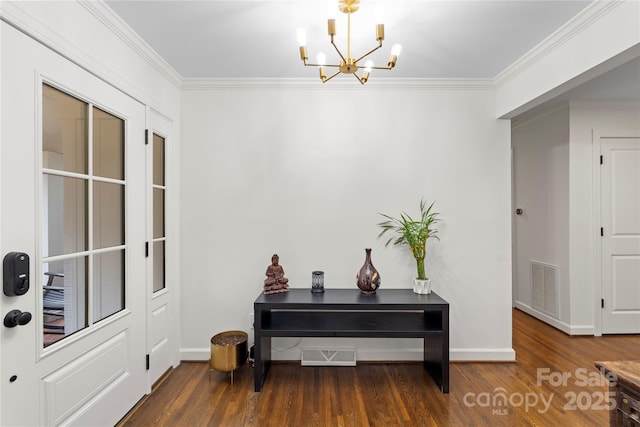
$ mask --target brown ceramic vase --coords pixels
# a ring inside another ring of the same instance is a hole
[[[378,272],[373,265],[371,261],[371,248],[365,249],[366,255],[364,264],[359,271],[357,275],[357,286],[364,294],[375,294],[381,283],[380,276]]]

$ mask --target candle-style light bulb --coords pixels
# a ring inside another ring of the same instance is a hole
[[[374,10],[374,15],[376,26],[376,39],[382,46],[382,40],[384,40],[384,26],[383,22],[384,18],[384,13],[383,9],[381,5],[377,5]]]
[[[303,28],[298,28],[296,32],[297,32],[297,36],[300,56],[301,60],[306,64],[307,58],[308,60],[306,45],[307,41],[306,32]]]
[[[364,68],[366,72],[370,72],[374,65],[373,61],[371,60],[367,60],[365,63],[365,68]]]
[[[383,24],[384,22],[384,18],[385,14],[384,9],[382,5],[379,4],[375,6],[374,11],[374,16],[375,24]]]
[[[373,66],[373,62],[372,60],[368,60],[365,62],[365,66],[363,75],[361,79],[360,79],[362,83],[366,83],[368,80],[371,70]]]
[[[326,56],[323,52],[319,52],[316,57],[317,64],[319,65],[319,71],[320,79],[322,80],[323,84],[327,79],[325,67],[324,67],[326,63]]]
[[[327,5],[327,18],[330,19],[335,19],[338,11],[338,0],[328,0]]]
[[[388,68],[392,68],[396,66],[397,59],[400,54],[402,50],[402,48],[400,44],[395,44],[392,46],[391,55],[388,64]]]
[[[297,36],[298,46],[306,46],[307,42],[307,38],[306,31],[304,28],[298,28],[296,31]]]
[[[331,38],[332,42],[336,32],[336,25],[335,21],[338,10],[338,0],[328,0],[327,5],[328,6],[327,13],[327,22],[328,34]]]

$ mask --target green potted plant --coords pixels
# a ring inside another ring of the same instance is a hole
[[[431,203],[428,207],[424,199],[420,203],[420,218],[415,220],[405,212],[402,212],[398,219],[389,215],[379,213],[387,219],[377,225],[383,229],[377,237],[385,236],[388,232],[391,236],[385,243],[385,247],[392,243],[395,246],[408,245],[416,261],[417,271],[417,277],[414,281],[414,292],[421,294],[429,294],[431,291],[431,285],[430,280],[426,275],[424,263],[426,254],[426,241],[430,238],[435,238],[439,240],[435,226],[440,220],[439,213],[431,211],[435,202]]]

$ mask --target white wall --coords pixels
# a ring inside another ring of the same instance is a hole
[[[569,163],[570,159],[569,108],[566,106],[516,126],[512,129],[514,207],[523,209],[523,214],[514,216],[514,262],[515,278],[514,289],[516,306],[539,317],[565,330],[570,321],[569,266]],[[531,260],[557,266],[557,273],[559,317],[532,308]]]
[[[229,85],[204,83],[185,87],[182,99],[182,152],[181,159],[182,343],[183,359],[208,359],[210,336],[228,329],[249,330],[252,303],[260,293],[271,255],[277,252],[292,287],[310,288],[311,270],[325,270],[325,288],[356,288],[354,276],[364,261],[364,248],[373,247],[372,259],[382,278],[382,288],[410,288],[415,266],[410,254],[397,248],[385,248],[378,236],[379,212],[396,214],[403,210],[417,214],[421,196],[436,201],[436,210],[442,214],[441,241],[429,241],[427,269],[437,292],[451,303],[451,359],[514,359],[511,347],[510,149],[509,122],[494,119],[495,97],[493,89],[464,83],[418,87],[378,88],[372,85],[365,88],[311,84],[307,86]],[[419,359],[422,349],[417,341],[356,340],[359,359]],[[300,346],[319,344],[307,339],[282,342],[274,347],[294,347],[273,358],[299,358]]]
[[[598,153],[594,144],[593,133],[603,132],[613,136],[617,130],[640,129],[640,106],[636,104],[575,103],[538,117],[515,127],[512,134],[512,142],[514,153],[514,206],[524,208],[524,215],[514,217],[514,256],[516,282],[514,286],[516,306],[570,334],[599,334],[599,317],[598,290],[601,285],[598,273],[601,260],[597,258],[598,230],[598,201],[596,197],[596,173]],[[561,316],[558,320],[532,309],[531,305],[529,260],[536,260],[559,266]]]

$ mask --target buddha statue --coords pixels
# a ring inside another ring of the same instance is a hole
[[[283,267],[279,263],[279,256],[276,254],[274,254],[271,259],[272,263],[267,267],[266,274],[267,277],[264,282],[264,294],[270,294],[284,292],[288,291],[288,279],[284,275],[284,271]]]

